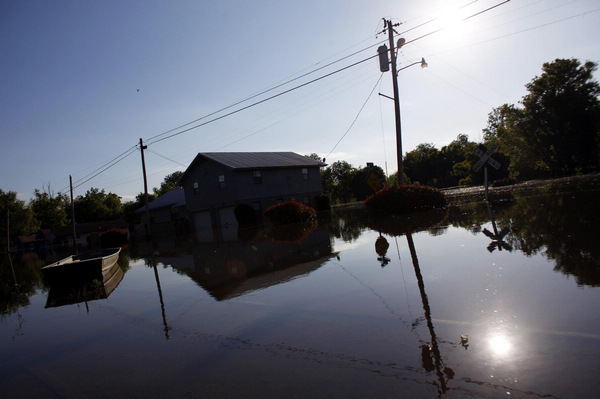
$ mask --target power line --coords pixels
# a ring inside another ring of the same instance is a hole
[[[187,165],[185,165],[179,162],[169,158],[154,151],[147,148],[148,151],[166,160],[176,164],[184,167],[187,168]]]
[[[154,141],[148,144],[153,144],[176,136],[197,128],[201,127],[245,110],[286,94],[333,75],[370,60],[379,56],[380,55],[376,54],[367,58],[319,77],[284,91],[248,105],[200,124],[162,138]]]
[[[155,143],[162,140],[151,141],[153,140],[184,127],[217,114],[221,112],[267,93],[312,74],[351,57],[365,51],[370,49],[376,45],[383,43],[384,42],[380,42],[357,51],[353,53],[341,58],[324,65],[316,69],[315,69],[267,89],[238,101],[232,104],[196,119],[157,135],[150,137],[147,141],[148,145]]]
[[[117,159],[118,157],[114,159],[106,164],[107,166],[97,172],[90,177],[76,185],[75,184],[73,188],[77,188],[109,169],[128,157],[130,155],[137,151],[137,146],[131,148],[128,153],[125,153],[121,154],[121,158]]]
[[[353,127],[362,111],[371,97],[377,86],[381,80],[383,76],[383,72],[381,74],[367,98],[359,110],[353,121],[349,127],[346,131],[330,151],[325,157],[326,158],[330,155]]]

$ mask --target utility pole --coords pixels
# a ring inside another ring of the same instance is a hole
[[[149,210],[148,191],[147,179],[145,162],[144,151],[148,147],[143,145],[143,141],[140,137],[140,147],[142,164],[144,183],[145,206],[146,220],[145,226],[147,238],[150,238],[151,234],[150,227],[150,214]]]
[[[393,91],[394,95],[395,117],[396,131],[398,178],[399,184],[405,184],[404,178],[402,158],[402,150],[401,125],[399,95],[397,76],[397,70],[394,37],[394,26],[398,26],[400,24],[393,25],[391,20],[384,20],[385,27],[388,31],[390,51],[390,55],[392,70]]]

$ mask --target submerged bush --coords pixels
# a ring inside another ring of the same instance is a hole
[[[416,185],[402,185],[384,188],[368,198],[365,202],[366,207],[382,214],[401,214],[438,208],[443,208],[446,204],[446,200],[443,193],[438,189],[433,187]]]
[[[265,211],[264,216],[274,225],[282,225],[287,224],[311,222],[316,219],[316,212],[313,208],[293,200],[292,201],[284,202],[270,207]]]

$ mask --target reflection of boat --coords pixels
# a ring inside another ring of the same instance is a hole
[[[64,280],[52,283],[50,289],[45,308],[56,307],[84,302],[100,299],[107,299],[123,279],[124,273],[116,261],[107,269],[103,271],[103,276],[101,280],[94,278],[75,280]]]
[[[41,270],[46,280],[50,282],[57,282],[63,280],[92,279],[93,278],[102,279],[108,272],[111,267],[117,263],[118,258],[121,248],[110,248],[86,253],[78,255],[73,255],[41,268]]]

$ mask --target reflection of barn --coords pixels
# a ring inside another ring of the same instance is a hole
[[[225,300],[246,294],[253,291],[284,283],[317,270],[328,260],[335,255],[332,250],[329,234],[326,229],[317,229],[302,241],[285,243],[261,239],[265,234],[256,233],[257,239],[250,242],[230,242],[218,245],[210,244],[196,244],[193,249],[193,255],[179,257],[157,257],[157,261],[170,265],[194,280],[217,300]]]
[[[260,217],[265,210],[272,205],[293,199],[311,206],[315,208],[317,196],[322,193],[320,169],[326,164],[292,152],[225,152],[223,153],[199,153],[182,176],[181,183],[184,189],[186,207],[191,216],[192,223],[195,229],[197,238],[201,241],[213,241],[215,237],[214,232],[219,225],[219,239],[227,241],[236,239],[238,222],[234,212],[237,206]]]

